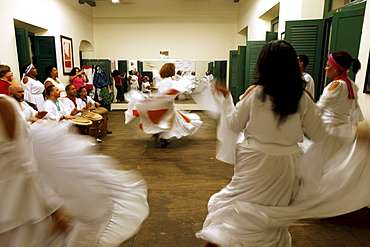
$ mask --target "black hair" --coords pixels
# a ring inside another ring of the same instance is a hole
[[[353,59],[351,55],[348,53],[344,51],[336,51],[332,53],[332,55],[336,63],[337,63],[348,70],[351,66],[352,64],[352,70],[355,75],[361,68],[361,64],[360,62],[357,58]]]
[[[66,93],[69,89],[69,88],[73,86],[72,84],[68,84],[65,88]]]
[[[272,109],[275,114],[279,116],[279,122],[284,121],[289,114],[293,114],[297,112],[299,100],[302,96],[306,84],[304,80],[302,79],[296,52],[292,46],[287,42],[282,40],[274,40],[264,45],[259,55],[256,67],[256,73],[258,80],[255,84],[264,86],[262,98],[262,101],[265,101],[267,96],[271,96],[273,104]]]
[[[45,67],[45,75],[48,77],[50,77],[50,73],[51,73],[53,68],[55,68],[57,67],[53,65],[49,65]]]
[[[70,76],[75,76],[76,74],[76,70],[81,70],[77,67],[76,67],[72,68],[72,69],[70,73]]]
[[[119,71],[117,70],[113,70],[112,75],[112,77],[115,77],[119,75]]]
[[[309,63],[309,59],[308,56],[302,54],[297,56],[299,61],[302,62],[303,62],[303,67],[306,68]]]
[[[53,90],[54,92],[54,89],[55,85],[51,85],[49,86],[45,89],[47,97],[48,96],[50,96],[50,94]]]
[[[83,90],[81,89],[85,89],[87,87],[81,87],[76,91],[79,93]]]
[[[24,64],[21,68],[21,69],[24,74],[27,68],[31,63],[26,63],[28,64]]]

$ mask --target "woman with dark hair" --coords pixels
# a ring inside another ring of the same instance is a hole
[[[38,73],[37,69],[35,67],[32,63],[28,63],[28,64],[23,65],[21,69],[24,73],[21,82],[21,86],[23,87],[24,91],[24,98],[26,101],[36,105],[38,111],[42,111],[43,110],[44,98],[43,94],[45,87],[44,89],[44,84],[39,81],[36,77]]]
[[[55,65],[49,65],[45,67],[45,73],[47,77],[47,78],[44,83],[45,91],[47,87],[53,85],[59,88],[60,94],[59,100],[60,99],[62,99],[66,97],[67,95],[65,89],[65,85],[59,80],[58,75],[58,71]]]
[[[89,82],[88,78],[84,71],[79,71],[81,70],[77,67],[75,67],[71,70],[70,75],[70,84],[74,85],[77,91],[80,87],[84,87],[85,86],[87,82]]]
[[[116,99],[118,104],[124,101],[124,93],[122,80],[126,78],[126,73],[119,74],[119,71],[117,70],[113,70],[112,74],[112,78],[113,76],[115,82],[115,86],[117,90]]]
[[[357,93],[359,89],[355,83],[349,78],[347,73],[352,65],[352,73],[356,74],[361,67],[360,61],[357,59],[353,59],[351,55],[344,51],[336,51],[328,56],[325,69],[327,77],[334,78],[333,81],[326,86],[317,104],[322,113],[321,117],[326,124],[329,132],[333,134],[345,136],[352,134],[352,126],[356,126],[358,122],[362,121],[364,119],[357,101]]]
[[[290,223],[298,219],[318,217],[329,217],[353,211],[370,203],[370,190],[366,184],[369,179],[361,174],[368,174],[370,167],[367,151],[369,147],[369,131],[356,143],[346,144],[344,138],[329,135],[326,131],[321,119],[316,113],[316,106],[308,94],[304,91],[305,83],[302,79],[294,48],[287,41],[277,40],[268,43],[263,47],[259,56],[256,69],[259,80],[245,92],[235,107],[230,92],[223,86],[216,86],[216,91],[219,95],[219,106],[222,110],[218,131],[218,138],[230,147],[233,143],[227,140],[234,137],[234,147],[239,133],[243,133],[244,137],[228,155],[218,153],[218,159],[235,165],[233,177],[228,185],[210,198],[208,205],[209,212],[202,229],[196,236],[210,242],[205,246],[277,246],[286,247],[291,245],[291,239],[288,229]],[[307,133],[315,143],[304,155],[297,143],[302,141],[303,133]],[[360,191],[365,194],[366,198],[356,198]],[[355,149],[359,152],[349,152]],[[225,148],[219,147],[222,152]]]

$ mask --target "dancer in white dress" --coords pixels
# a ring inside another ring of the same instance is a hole
[[[38,164],[40,174],[63,200],[66,208],[74,220],[74,228],[71,233],[75,239],[66,240],[66,246],[118,246],[124,241],[131,237],[139,231],[142,223],[148,215],[149,209],[146,199],[147,195],[146,183],[137,172],[131,171],[113,170],[115,161],[108,156],[94,154],[94,143],[91,137],[69,132],[69,122],[56,124],[37,122],[31,128],[34,141],[34,150],[35,158]]]
[[[196,236],[210,242],[207,246],[229,247],[234,246],[273,246],[286,247],[291,245],[291,239],[288,230],[289,224],[296,220],[306,218],[328,217],[347,213],[360,208],[370,203],[370,164],[368,151],[370,143],[367,139],[356,138],[356,142],[349,143],[341,137],[329,135],[320,117],[316,112],[316,107],[309,95],[304,92],[304,87],[297,61],[297,56],[292,46],[286,42],[278,40],[267,43],[262,49],[257,63],[258,75],[258,82],[247,90],[238,104],[234,106],[230,92],[224,88],[217,87],[217,91],[222,93],[218,100],[221,111],[221,118],[218,131],[218,136],[223,145],[227,145],[230,153],[217,155],[228,163],[235,164],[234,175],[230,183],[223,189],[211,197],[208,204],[209,212],[202,229]],[[302,139],[305,130],[316,143],[305,153],[296,145]],[[239,132],[244,134],[245,140],[236,145]],[[365,137],[369,139],[369,129],[365,129]],[[219,148],[224,153],[227,148]]]
[[[193,134],[200,128],[202,122],[197,114],[191,113],[183,113],[175,109],[174,99],[177,95],[185,90],[188,85],[181,80],[176,82],[173,77],[175,74],[175,64],[171,63],[166,63],[161,68],[159,73],[161,77],[161,81],[158,88],[158,93],[149,97],[135,90],[126,94],[125,97],[129,102],[129,108],[125,113],[126,119],[126,123],[128,123],[136,116],[140,116],[141,123],[140,128],[146,133],[154,135],[155,138],[160,138],[161,147],[167,147],[170,143],[169,139],[173,137],[179,138]]]
[[[328,127],[328,131],[333,134],[344,136],[352,135],[352,126],[357,126],[358,122],[365,120],[358,104],[358,99],[357,94],[359,90],[357,85],[353,81],[348,78],[347,72],[353,63],[353,71],[355,75],[360,68],[361,65],[358,59],[353,59],[350,54],[344,51],[336,51],[328,56],[327,64],[325,68],[327,76],[335,79],[326,86],[319,100],[316,105],[317,105],[321,112],[321,117]]]
[[[43,94],[44,90],[44,85],[35,77],[38,73],[36,67],[32,63],[22,66],[22,70],[25,72],[21,81],[21,84],[25,91],[25,100],[36,105],[38,109],[38,111],[42,111],[43,110],[44,98]]]
[[[31,132],[19,114],[15,125],[11,117],[7,117],[10,126],[14,126],[21,132],[15,132],[15,137],[13,141],[7,139],[3,130],[9,128],[0,128],[2,158],[0,163],[2,171],[0,178],[2,182],[0,188],[2,199],[0,205],[0,243],[10,243],[3,246],[47,246],[56,239],[63,243],[55,246],[113,246],[118,246],[124,241],[137,233],[144,219],[148,216],[149,210],[146,199],[147,195],[147,188],[145,182],[138,173],[131,171],[121,171],[113,169],[115,161],[107,156],[95,154],[91,137],[70,133],[68,122],[56,124],[45,121],[39,121],[31,125]],[[73,220],[73,226],[68,235],[50,237],[46,227],[50,227],[52,222],[45,220],[51,215],[67,224],[69,219],[58,211],[62,204]],[[43,188],[36,184],[35,173],[40,181],[44,181]],[[1,106],[0,113],[5,109]]]
[[[0,171],[0,192],[1,196],[0,209],[0,245],[9,247],[30,246],[48,246],[60,231],[65,232],[69,225],[69,218],[62,208],[63,201],[52,189],[52,187],[46,185],[40,178],[37,167],[33,159],[32,139],[29,127],[20,112],[19,103],[13,99],[0,93]],[[54,235],[52,232],[53,228],[55,230],[59,229]]]
[[[65,98],[67,96],[64,83],[61,82],[58,77],[58,71],[56,67],[52,65],[50,65],[45,68],[45,73],[47,77],[47,78],[44,83],[44,85],[45,91],[48,86],[53,85],[59,88],[60,94],[60,98],[61,100]]]

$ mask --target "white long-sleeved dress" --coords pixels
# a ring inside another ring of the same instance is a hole
[[[235,162],[234,174],[229,184],[223,189],[211,197],[208,204],[208,215],[201,230],[196,236],[223,247],[240,246],[290,246],[290,235],[288,231],[289,224],[297,219],[328,217],[347,213],[367,205],[370,201],[370,174],[370,165],[368,151],[369,143],[358,140],[351,143],[346,142],[337,136],[331,136],[326,133],[324,124],[316,113],[316,107],[308,95],[303,94],[296,113],[288,117],[283,123],[279,124],[277,118],[271,110],[272,103],[268,96],[266,102],[262,102],[260,96],[263,90],[259,85],[234,107],[230,96],[220,104],[222,108],[218,134],[219,140],[231,139],[230,133],[234,132],[234,147],[237,139],[237,133],[243,132],[245,140],[236,145],[236,150],[231,148],[232,142],[227,143],[229,148],[219,148],[222,152],[229,151],[229,155],[218,155],[231,163]],[[302,140],[303,128],[315,142],[309,150],[303,154],[297,143]]]
[[[30,246],[54,246],[79,247],[91,246],[110,247],[119,246],[122,242],[131,237],[139,230],[142,222],[148,216],[149,210],[146,199],[147,189],[145,182],[137,172],[113,170],[114,160],[106,156],[95,154],[92,140],[87,136],[71,133],[67,122],[57,124],[46,121],[37,121],[29,127],[18,113],[16,129],[16,137],[12,140],[8,140],[0,127],[0,153],[2,158],[0,162],[0,193],[2,197],[0,204],[0,245],[9,247]],[[58,238],[50,234],[51,222],[47,217],[53,212],[62,206],[70,214],[73,220],[73,227],[68,233]],[[15,107],[19,107],[18,103],[13,100]]]
[[[353,90],[356,99],[348,99],[348,88],[344,80],[338,80],[332,82],[325,87],[323,92],[319,100],[316,104],[320,110],[323,121],[327,126],[329,132],[336,135],[349,136],[352,132],[352,126],[356,126],[358,122],[362,121],[364,118],[360,108],[358,104],[357,95],[359,89],[355,83],[351,80],[350,80]],[[333,83],[339,82],[338,86],[331,90],[330,89]]]
[[[15,136],[12,140],[4,133],[2,125],[5,120],[0,118],[0,189],[1,200],[0,203],[0,246],[14,247],[23,246],[47,246],[55,236],[51,235],[52,224],[49,216],[63,205],[63,200],[51,189],[43,183],[39,176],[37,166],[34,161],[33,157],[32,138],[29,126],[20,112],[22,111],[18,102],[11,98],[0,94],[0,98],[3,98],[11,102],[15,115]]]
[[[158,93],[154,94],[149,97],[136,90],[133,90],[125,95],[125,97],[129,102],[129,108],[125,113],[126,119],[126,123],[130,122],[133,118],[133,111],[136,111],[136,116],[140,116],[142,130],[148,134],[155,134],[159,133],[161,138],[168,139],[174,137],[179,138],[193,134],[200,128],[202,122],[199,116],[194,113],[183,113],[175,109],[174,99],[179,92],[183,91],[186,85],[181,84],[181,82],[175,82],[171,77],[161,79],[161,82],[158,88]]]

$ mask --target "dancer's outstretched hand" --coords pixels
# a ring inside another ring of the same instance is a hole
[[[54,212],[51,216],[53,224],[53,227],[52,232],[64,232],[68,230],[72,223],[72,220],[68,212],[62,208],[60,208]]]
[[[226,85],[222,84],[216,84],[215,86],[215,90],[219,93],[223,94],[225,96],[231,92],[227,89]]]

